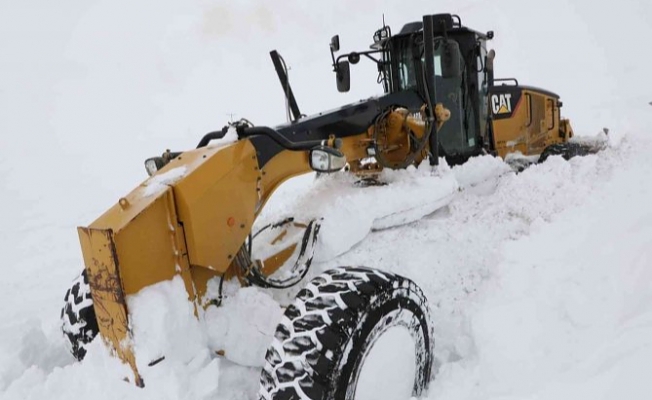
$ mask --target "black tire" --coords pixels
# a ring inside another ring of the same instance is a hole
[[[530,159],[522,158],[514,158],[516,159],[507,160],[506,162],[509,166],[514,172],[518,173],[522,172],[533,164],[535,162],[528,160]]]
[[[266,363],[261,374],[259,399],[302,399],[339,400],[355,398],[356,385],[362,365],[377,339],[391,327],[400,326],[407,328],[415,343],[415,373],[412,396],[418,396],[426,389],[431,377],[434,344],[428,303],[420,288],[413,282],[401,276],[362,267],[340,267],[326,272],[315,278],[299,292],[294,303],[288,307],[277,329],[272,343],[266,355]]]
[[[81,361],[87,353],[87,346],[97,335],[99,331],[87,276],[85,269],[73,282],[70,288],[68,289],[64,298],[64,305],[61,311],[62,330],[70,344],[70,351],[77,360]]]
[[[538,159],[538,163],[545,162],[548,157],[556,155],[560,155],[566,160],[570,160],[570,158],[577,156],[584,156],[592,153],[591,148],[588,146],[577,143],[568,142],[566,143],[560,143],[551,145],[545,148]]]

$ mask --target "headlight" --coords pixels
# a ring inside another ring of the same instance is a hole
[[[157,171],[165,165],[165,163],[162,157],[154,157],[147,159],[145,162],[145,168],[149,176],[153,176]]]
[[[347,161],[344,155],[339,150],[332,148],[323,146],[319,146],[310,151],[309,161],[312,169],[318,172],[327,173],[335,172],[341,170],[345,166]]]

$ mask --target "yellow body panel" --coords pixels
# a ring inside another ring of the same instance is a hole
[[[258,169],[255,149],[248,140],[242,140],[226,147],[204,152],[200,150],[189,151],[169,164],[169,168],[182,165],[189,165],[186,175],[174,185],[174,194],[179,220],[184,225],[190,265],[208,268],[221,273],[227,270],[232,259],[246,238],[254,221],[254,214],[257,200],[255,196],[257,185],[261,175]]]
[[[539,155],[548,145],[565,142],[573,135],[568,120],[560,120],[559,106],[558,99],[547,94],[532,90],[523,89],[510,118],[494,119],[493,124],[495,147],[497,154],[503,158],[510,153],[520,152],[524,155]]]
[[[293,177],[307,173],[312,171],[308,160],[309,154],[307,151],[283,151],[267,162],[262,169],[259,190],[253,191],[247,194],[250,196],[257,192],[257,197],[256,216],[260,213],[275,190],[285,181]]]

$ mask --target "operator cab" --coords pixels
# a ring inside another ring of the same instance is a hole
[[[438,130],[439,151],[450,163],[458,164],[481,152],[483,144],[488,141],[487,122],[488,101],[487,103],[488,78],[485,67],[487,54],[486,39],[493,37],[493,33],[484,34],[462,26],[459,16],[444,15],[450,18],[452,28],[442,29],[440,24],[434,24],[434,64],[435,102],[442,104],[451,111],[451,118]],[[385,73],[384,89],[387,94],[407,90],[414,90],[424,93],[419,83],[424,81],[419,78],[424,72],[423,23],[419,21],[406,24],[397,35],[388,38],[383,45],[388,51],[383,52]],[[447,40],[456,42],[459,46],[459,73],[455,76],[446,76],[442,63]]]
[[[451,117],[438,131],[439,153],[455,164],[463,162],[470,157],[481,153],[483,144],[487,142],[488,76],[485,71],[486,41],[493,33],[483,34],[462,26],[458,16],[444,15],[450,22],[453,28],[441,29],[442,24],[434,23],[434,72],[435,102],[442,104],[451,111]],[[423,22],[407,23],[397,35],[387,39],[383,45],[388,51],[383,52],[385,73],[384,88],[386,94],[409,90],[425,94],[422,77],[425,72],[425,54],[423,42]],[[459,73],[451,75],[446,73],[443,63],[448,41],[454,41],[459,45],[450,51],[458,51]]]
[[[431,147],[431,152],[443,156],[452,164],[464,163],[469,157],[482,153],[485,149],[490,150],[491,134],[488,122],[488,91],[492,75],[487,67],[486,40],[493,38],[493,32],[481,33],[462,26],[459,16],[448,14],[425,16],[433,21],[431,33],[424,34],[424,23],[419,21],[406,24],[397,35],[393,35],[388,25],[376,31],[370,51],[354,52],[333,59],[333,65],[337,76],[338,90],[349,91],[349,64],[356,64],[363,55],[377,63],[379,72],[378,82],[382,84],[386,95],[412,92],[419,95],[425,105],[430,98],[432,103],[440,103],[451,111],[451,118],[436,132],[436,145]],[[425,58],[427,51],[424,41],[425,36],[432,37],[434,44],[432,76],[427,76],[428,65]],[[331,43],[331,52],[339,50],[339,39],[336,35]],[[405,106],[413,111],[414,104],[396,104]],[[429,84],[434,86],[434,91],[428,89]],[[374,54],[379,54],[379,59],[373,58]],[[340,61],[346,57],[349,61]]]

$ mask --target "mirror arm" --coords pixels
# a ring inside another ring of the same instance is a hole
[[[358,55],[365,56],[376,62],[378,62],[379,61],[370,56],[370,54],[374,54],[383,52],[383,50],[366,50],[368,51],[357,52]],[[341,60],[346,58],[347,60],[350,53],[345,53],[347,54],[343,54],[339,55],[335,61],[335,65],[336,64]]]
[[[361,54],[365,56],[376,63],[379,63],[380,61],[374,58],[368,54]]]
[[[340,47],[339,40],[339,35],[336,35],[331,38],[331,42],[329,46],[334,66],[335,64],[335,58],[334,53],[338,51],[339,51]]]

